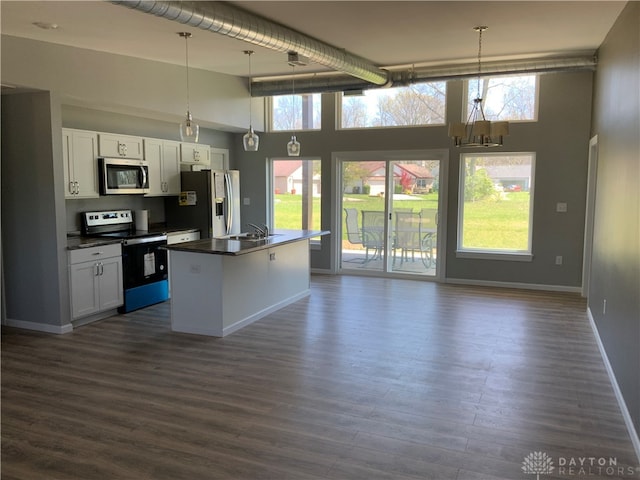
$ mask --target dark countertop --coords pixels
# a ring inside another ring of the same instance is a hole
[[[241,255],[282,245],[312,238],[318,236],[329,234],[329,231],[300,230],[275,230],[270,237],[266,239],[250,240],[238,240],[215,238],[210,238],[170,245],[163,247],[169,250],[208,254],[225,255]]]
[[[104,245],[121,243],[122,239],[102,237],[86,237],[76,233],[67,235],[67,250],[72,250],[84,248],[89,248]],[[192,228],[169,228],[161,226],[154,226],[147,232],[155,234],[164,234],[189,233],[198,231],[198,229]]]

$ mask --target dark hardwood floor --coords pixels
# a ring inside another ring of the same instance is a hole
[[[183,480],[216,479],[463,479],[467,480],[536,479],[536,475],[523,471],[523,459],[534,451],[551,457],[555,469],[539,479],[640,478],[632,445],[587,319],[585,303],[578,295],[446,285],[417,281],[345,276],[312,276],[312,295],[223,339],[175,333],[170,331],[168,303],[83,326],[62,337],[6,328],[2,335],[2,479],[160,479]],[[583,472],[560,470],[562,461],[590,457],[617,461],[616,470]]]

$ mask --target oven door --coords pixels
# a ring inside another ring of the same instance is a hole
[[[167,250],[161,247],[167,245],[166,236],[161,237],[147,237],[124,240],[122,252],[123,260],[123,282],[125,291],[126,290],[168,279],[167,254]]]
[[[143,194],[149,192],[149,167],[147,162],[140,160],[99,158],[99,168],[100,192],[102,195],[121,194]]]

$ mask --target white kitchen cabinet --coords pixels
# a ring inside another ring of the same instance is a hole
[[[178,142],[158,139],[144,138],[144,158],[149,164],[149,193],[145,196],[159,196],[180,195],[180,143]]]
[[[99,133],[98,137],[99,149],[99,154],[101,157],[118,158],[142,159],[144,155],[143,148],[143,139],[140,137],[117,134]]]
[[[214,147],[210,147],[210,164],[212,170],[225,170],[229,169],[229,150]]]
[[[69,199],[90,198],[95,198],[99,197],[98,179],[97,172],[97,133],[89,131],[63,128],[62,133],[65,191],[65,198]]]
[[[210,146],[196,143],[183,143],[181,145],[181,169],[186,170],[191,170],[193,166],[201,166],[205,168],[210,168],[211,161],[210,156]]]
[[[121,244],[107,245],[69,251],[70,290],[71,298],[71,311],[73,320],[113,309],[123,304],[123,285]]]

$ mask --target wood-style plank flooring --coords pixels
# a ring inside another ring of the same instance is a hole
[[[554,471],[539,478],[640,478],[633,449],[589,324],[584,302],[579,295],[446,285],[409,280],[313,275],[312,295],[223,339],[175,333],[170,331],[168,303],[80,327],[69,335],[57,336],[6,328],[2,335],[2,479],[160,479],[183,480],[218,479],[395,479],[463,479],[468,480],[535,479],[537,475],[523,472],[523,459],[532,452],[543,452],[553,459]],[[615,458],[623,473],[584,476],[560,471],[560,458]]]

